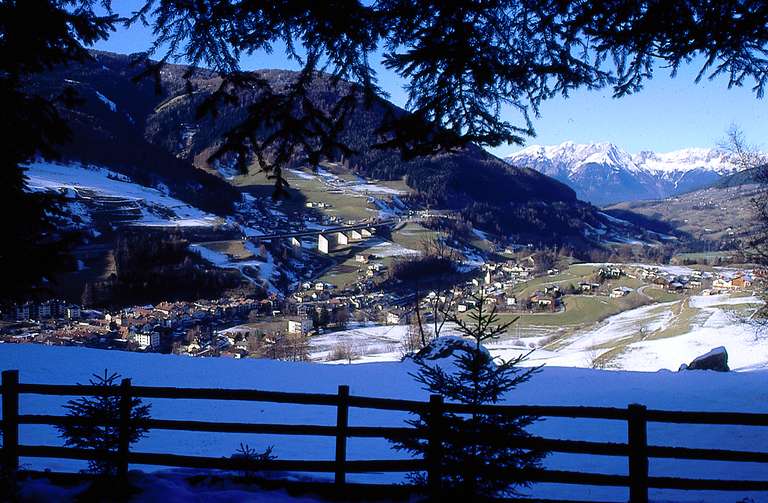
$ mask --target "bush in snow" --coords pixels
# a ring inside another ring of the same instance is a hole
[[[538,417],[478,412],[470,414],[444,414],[442,421],[442,454],[440,470],[442,491],[465,500],[472,500],[477,497],[490,497],[516,495],[516,488],[528,486],[531,471],[539,469],[546,452],[516,447],[518,439],[530,437],[526,430]],[[500,324],[494,308],[488,310],[484,297],[475,297],[477,304],[465,319],[453,313],[449,319],[464,337],[459,344],[456,337],[441,337],[432,342],[437,351],[426,351],[414,360],[419,366],[418,372],[412,375],[431,393],[442,395],[447,401],[477,406],[498,403],[503,395],[529,379],[539,368],[520,369],[517,365],[526,358],[527,353],[509,361],[494,361],[482,343],[497,338],[515,321]],[[418,435],[404,440],[393,440],[396,448],[424,456],[430,448],[425,438],[430,432],[428,412],[415,419],[407,422],[417,429]],[[424,474],[411,474],[412,480],[418,484],[426,484]],[[450,359],[436,358],[446,346],[450,346]],[[442,344],[442,339],[450,339],[451,344]]]
[[[92,386],[96,386],[98,390],[94,396],[86,396],[68,401],[64,406],[68,411],[67,416],[86,420],[82,423],[64,424],[57,427],[66,446],[112,453],[117,452],[119,442],[120,396],[114,393],[119,386],[120,374],[104,371],[103,375],[94,374],[89,381]],[[144,404],[140,398],[131,398],[129,441],[132,445],[145,435],[148,430],[143,424],[149,417],[150,405]],[[89,470],[100,475],[114,476],[117,472],[117,466],[114,460],[89,460]]]
[[[231,455],[232,460],[242,467],[239,472],[241,477],[249,479],[254,478],[259,468],[270,461],[276,459],[276,456],[272,454],[273,446],[267,447],[265,451],[259,452],[252,448],[247,444],[241,443],[235,454]]]

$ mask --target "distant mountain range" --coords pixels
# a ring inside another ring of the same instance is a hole
[[[665,153],[645,151],[633,155],[610,143],[579,144],[572,142],[566,142],[559,145],[547,146],[534,145],[517,152],[506,158],[507,162],[514,166],[531,168],[565,183],[575,190],[578,198],[600,205],[626,201],[658,199],[681,194],[713,185],[737,171],[727,152],[715,149],[691,148]]]

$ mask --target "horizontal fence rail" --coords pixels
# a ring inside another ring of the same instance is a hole
[[[31,384],[19,383],[18,371],[8,370],[2,372],[2,398],[3,468],[16,475],[20,457],[53,458],[80,460],[111,460],[118,468],[118,475],[125,476],[130,464],[240,471],[288,471],[333,473],[336,488],[347,487],[346,475],[350,473],[381,472],[426,472],[429,492],[437,494],[441,491],[440,472],[442,451],[441,420],[448,414],[461,415],[475,413],[505,416],[527,415],[531,416],[621,421],[627,424],[627,442],[621,443],[554,439],[531,436],[513,438],[516,447],[554,452],[628,458],[629,475],[622,475],[543,469],[526,474],[529,481],[565,484],[628,487],[631,502],[647,502],[649,488],[688,490],[749,491],[768,491],[768,480],[730,480],[648,476],[649,458],[761,463],[768,463],[768,452],[648,445],[647,423],[662,423],[749,426],[768,426],[768,414],[733,412],[689,412],[646,409],[643,405],[632,404],[625,408],[565,406],[489,405],[473,407],[464,404],[444,403],[442,397],[434,395],[429,402],[350,395],[348,386],[340,385],[337,394],[298,393],[254,390],[133,386],[128,378],[118,386]],[[332,460],[281,460],[254,461],[233,457],[212,457],[130,451],[129,444],[131,401],[135,398],[208,400],[232,400],[332,407],[336,409],[336,425],[283,424],[159,419],[146,419],[137,424],[148,429],[180,431],[335,437],[335,454]],[[112,422],[104,422],[100,425],[116,427],[119,433],[118,448],[114,451],[20,444],[19,425],[90,425],[88,419],[62,415],[20,414],[18,397],[23,394],[58,396],[114,396],[120,398],[120,417]],[[349,426],[350,407],[418,413],[426,416],[429,426],[426,439],[429,446],[425,459],[347,460],[347,442],[349,438],[403,439],[426,435],[411,427],[375,426]],[[494,439],[472,437],[473,442],[486,445],[493,444]]]

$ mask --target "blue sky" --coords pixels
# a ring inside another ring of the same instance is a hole
[[[727,81],[721,78],[696,84],[694,80],[698,67],[690,66],[681,69],[676,78],[670,78],[667,70],[659,69],[642,91],[634,95],[618,99],[612,98],[609,90],[575,92],[568,98],[558,98],[545,102],[541,108],[541,117],[533,119],[537,136],[528,140],[527,144],[555,144],[570,140],[582,143],[596,141],[609,141],[633,153],[642,150],[667,151],[690,147],[713,147],[723,138],[726,130],[732,124],[740,125],[748,140],[765,148],[768,143],[768,100],[756,98],[750,87],[727,89]],[[95,45],[97,49],[125,53],[144,51],[151,45],[152,34],[149,28],[135,26],[127,30],[121,28],[108,40]],[[257,54],[241,61],[244,69],[272,68],[295,69],[295,64],[287,61],[283,53],[276,51],[271,54]],[[402,106],[406,98],[398,77],[377,66],[381,85],[389,93],[392,101]],[[504,156],[523,147],[513,145],[490,149],[494,154]],[[127,14],[140,2],[136,0],[120,2],[121,14]],[[511,110],[506,118],[514,123],[520,120]]]

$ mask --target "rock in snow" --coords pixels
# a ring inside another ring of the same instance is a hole
[[[726,372],[730,370],[728,366],[728,355],[725,347],[721,346],[711,350],[707,353],[696,358],[688,365],[682,364],[679,370],[711,370],[723,372]]]

